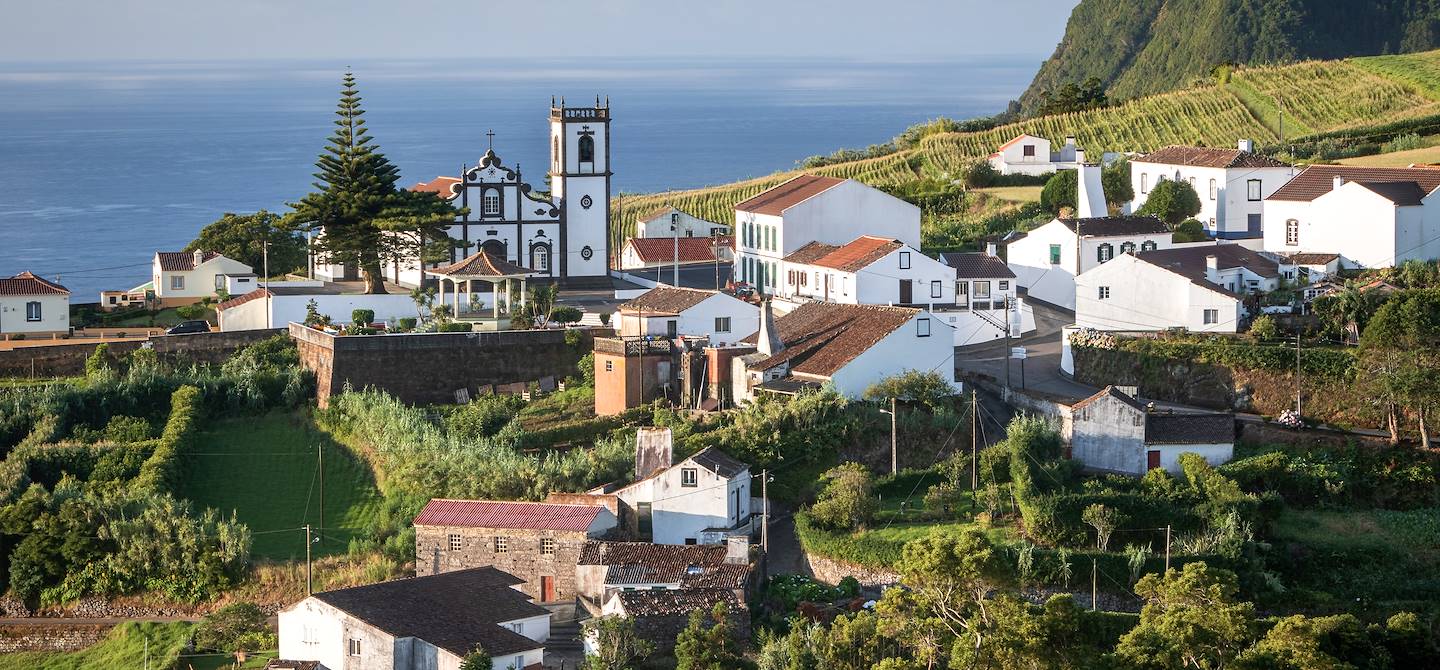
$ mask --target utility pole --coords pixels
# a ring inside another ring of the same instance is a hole
[[[1011,375],[1011,352],[1012,352],[1010,339],[1011,335],[1011,329],[1009,324],[1010,314],[1010,298],[1006,297],[1006,304],[1005,329],[1005,351],[1003,355],[1004,364],[1006,369],[1006,389],[1012,388]]]
[[[971,434],[972,450],[971,459],[972,481],[972,498],[978,495],[978,443],[977,439],[978,427],[978,415],[977,394],[976,390],[972,387],[972,419]]]
[[[1171,544],[1172,526],[1167,523],[1166,530],[1165,568],[1166,573],[1170,568]]]
[[[719,254],[719,239],[712,235],[711,239],[712,253],[714,260],[714,270],[715,290],[718,291],[722,288],[720,282],[719,267],[720,263]]]
[[[1092,612],[1098,610],[1098,566],[1097,559],[1092,559]]]
[[[311,525],[307,523],[304,527],[305,533],[306,557],[306,572],[307,596],[313,594],[312,566],[311,565]]]
[[[272,302],[270,293],[268,289],[269,274],[268,271],[268,237],[262,241],[262,272],[264,276],[266,295],[266,320],[267,328],[273,328]]]
[[[678,212],[671,212],[671,228],[674,252],[673,263],[674,270],[673,275],[674,286],[678,288],[680,286],[679,273],[678,237],[679,217]]]
[[[898,473],[898,450],[897,431],[896,398],[892,397],[890,401],[891,428],[892,474],[893,475]]]
[[[1301,369],[1300,365],[1301,357],[1301,335],[1297,327],[1296,340],[1295,377],[1296,393],[1296,408],[1297,418],[1303,415],[1302,395],[1301,384]]]
[[[325,497],[323,449],[323,444],[317,444],[318,469],[319,487],[319,499],[318,530],[324,530],[324,503]]]
[[[763,517],[761,533],[762,549],[768,555],[768,530],[769,520],[768,489],[768,482],[770,478],[767,469],[762,471],[762,517]]]

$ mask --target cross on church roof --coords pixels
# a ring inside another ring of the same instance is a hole
[[[489,149],[493,150],[493,139],[495,135],[494,130],[490,130],[485,133],[489,141]]]

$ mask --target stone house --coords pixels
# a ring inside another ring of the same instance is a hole
[[[281,658],[314,662],[317,670],[457,670],[467,654],[479,648],[491,656],[495,670],[510,668],[529,670],[541,667],[550,629],[550,613],[516,588],[523,580],[494,568],[476,568],[312,594],[278,614]],[[278,667],[308,667],[295,663]]]
[[[725,545],[662,545],[639,542],[591,541],[583,547],[576,570],[576,579],[581,605],[595,614],[617,593],[631,591],[709,589],[723,589],[731,591],[743,602],[753,592],[757,575],[752,559],[748,539],[743,537],[732,537]]]
[[[575,584],[576,566],[582,548],[588,540],[604,537],[617,526],[617,515],[613,498],[593,497],[590,504],[566,504],[527,502],[433,499],[414,520],[416,535],[416,574],[422,576],[488,566],[502,570],[523,580],[522,591],[541,603],[569,602],[578,593]]]
[[[633,618],[637,637],[653,643],[657,654],[672,654],[677,638],[686,627],[691,612],[699,610],[709,614],[718,603],[724,603],[728,609],[727,619],[736,640],[743,645],[751,636],[751,622],[745,601],[732,590],[720,588],[700,588],[685,590],[642,590],[617,592],[608,599],[603,608],[603,615],[613,615]],[[593,641],[586,639],[587,650],[593,648]]]
[[[1134,387],[1108,387],[1072,406],[1071,458],[1081,461],[1087,468],[1140,476],[1155,468],[1163,468],[1172,474],[1181,474],[1179,456],[1184,453],[1197,453],[1213,466],[1229,461],[1233,454],[1235,422],[1233,413],[1183,413],[1157,409],[1136,399]]]

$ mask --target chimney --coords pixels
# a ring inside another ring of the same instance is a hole
[[[1074,159],[1077,165],[1082,165],[1085,163],[1086,155],[1085,150],[1078,148],[1074,148]]]
[[[198,249],[193,252],[193,265],[198,267],[204,260],[204,252]]]
[[[1205,276],[1207,281],[1213,284],[1220,284],[1219,278],[1218,257],[1212,254],[1206,256],[1206,267]]]
[[[643,479],[672,465],[672,448],[673,440],[671,428],[642,427],[637,430],[636,464],[636,479]]]
[[[1343,186],[1345,182],[1344,176],[1337,175],[1333,177],[1333,183],[1332,190],[1337,190]]]
[[[997,250],[997,244],[994,242],[987,242],[985,246],[985,255],[991,257],[997,257],[998,253]]]
[[[1254,152],[1254,144],[1252,140],[1248,139],[1240,139],[1237,144],[1238,149],[1243,152],[1252,153]]]
[[[1073,147],[1076,142],[1076,137],[1073,135],[1067,135],[1065,138],[1065,145],[1068,147]]]
[[[728,564],[749,565],[749,538],[743,535],[733,535],[726,538],[726,553],[724,561]]]
[[[768,297],[762,301],[760,327],[757,337],[757,351],[768,356],[774,355],[785,348],[777,329],[770,299]]]
[[[1099,165],[1087,163],[1080,161],[1078,165],[1078,177],[1077,218],[1090,218],[1103,217],[1109,215],[1103,191],[1101,169]]]

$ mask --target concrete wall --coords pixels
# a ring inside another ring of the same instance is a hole
[[[670,468],[651,481],[652,518],[653,542],[660,544],[685,544],[687,540],[701,542],[701,531],[709,528],[733,528],[750,514],[749,474],[748,470],[729,480],[723,479],[713,472],[697,466],[688,459],[678,465]],[[683,472],[693,468],[696,472],[696,486],[687,487],[682,485]]]
[[[282,327],[291,322],[304,323],[309,301],[315,300],[319,314],[330,316],[335,323],[350,323],[355,309],[372,309],[377,322],[387,322],[403,318],[417,318],[418,312],[415,304],[409,295],[390,294],[380,295],[349,294],[345,295],[317,294],[313,295],[280,295],[269,298],[260,297],[219,312],[219,325],[223,332]],[[487,309],[492,305],[488,282],[485,290],[474,294],[486,303]],[[462,307],[469,304],[468,297],[462,296]],[[272,311],[267,322],[266,313],[267,303]]]
[[[641,311],[626,311],[616,313],[616,326],[618,334],[625,336],[636,336],[642,334],[663,336],[667,334],[669,321],[676,321],[677,335],[709,338],[712,344],[731,344],[756,332],[759,326],[759,307],[722,293],[716,293],[676,316],[645,314],[642,327]],[[716,330],[716,319],[727,316],[730,320],[730,329],[725,331]]]
[[[1084,273],[1075,279],[1076,324],[1083,327],[1109,331],[1156,331],[1174,327],[1183,327],[1196,332],[1237,332],[1242,306],[1237,299],[1219,292],[1218,286],[1213,290],[1198,286],[1187,278],[1126,254]],[[1206,309],[1216,310],[1216,323],[1205,323],[1204,314]],[[1108,297],[1100,298],[1101,288],[1108,290]]]
[[[591,348],[591,332],[582,331],[582,341],[576,346],[566,345],[567,330],[550,330],[414,334],[337,337],[293,323],[288,330],[297,343],[302,365],[316,373],[318,403],[323,408],[331,395],[342,391],[347,382],[355,389],[377,388],[409,404],[455,403],[455,391],[465,388],[473,398],[485,386],[531,382],[544,377],[563,377],[577,374],[577,360]]]
[[[1435,249],[1425,246],[1412,249],[1416,244],[1402,244],[1397,238],[1398,229],[1405,224],[1407,238],[1434,241],[1436,228],[1430,225],[1425,232],[1415,233],[1410,228],[1426,229],[1424,215],[1412,214],[1408,211],[1429,209],[1424,207],[1397,208],[1394,203],[1357,183],[1349,182],[1309,202],[1267,200],[1264,204],[1264,249],[1276,252],[1340,253],[1345,267],[1388,267],[1408,258],[1434,258]],[[1290,219],[1298,222],[1298,244],[1287,244],[1287,223]],[[1356,222],[1364,222],[1363,227],[1357,227]]]
[[[1139,475],[1146,473],[1146,457],[1144,445],[1145,423],[1145,412],[1112,397],[1104,396],[1073,412],[1073,432],[1071,438],[1071,458],[1080,461],[1088,468]]]

